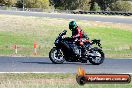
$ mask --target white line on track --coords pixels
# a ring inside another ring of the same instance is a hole
[[[68,72],[0,72],[0,74],[26,74],[30,73],[39,74],[48,74],[46,73],[51,74],[53,73],[54,74],[62,73],[63,74]],[[132,73],[88,73],[91,74],[132,74]],[[76,73],[72,73],[70,74],[74,74]],[[70,72],[69,71],[69,73],[70,73]]]

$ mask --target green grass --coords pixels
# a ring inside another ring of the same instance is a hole
[[[99,27],[97,28],[87,28],[86,31],[90,33],[91,34],[89,34],[91,38],[95,38],[103,40],[102,41],[102,45],[106,54],[117,54],[118,57],[118,54],[125,54],[123,55],[128,54],[132,54],[132,47],[131,49],[132,45],[132,32],[124,30],[120,30],[115,28]]]
[[[86,31],[90,33],[90,37],[93,38],[98,38],[102,40],[103,47],[105,48],[109,48],[110,50],[110,48],[123,47],[132,45],[132,32],[121,30],[113,28],[97,27],[99,28],[87,28]]]
[[[61,32],[65,29],[68,29],[68,22],[71,20],[50,18],[40,17],[32,17],[16,16],[4,15],[0,15],[0,55],[11,55],[15,53],[14,47],[15,43],[18,47],[18,55],[34,56],[33,55],[33,45],[35,40],[37,43],[37,56],[48,56],[50,49],[55,45],[53,44],[55,39],[58,35]],[[112,26],[106,26],[101,24],[98,24],[103,26],[96,26],[96,23],[92,23],[88,21],[83,21],[77,20],[78,25],[82,27],[85,32],[89,35],[90,39],[95,39],[93,38],[100,39],[101,39],[101,41],[105,54],[106,52],[107,57],[111,57],[112,55],[116,54],[116,57],[118,57],[123,54],[124,57],[128,57],[128,54],[130,55],[129,57],[131,57],[132,55],[132,32],[129,28],[129,30],[123,29],[123,27],[120,27],[116,28]],[[67,36],[70,36],[71,34],[70,30],[69,32],[68,30]],[[127,26],[126,24],[123,25]]]
[[[10,80],[8,79],[15,80],[23,80],[27,79],[25,80],[36,79],[64,79],[71,78],[75,78],[75,74],[65,73],[66,74],[62,73],[55,73],[57,74],[49,73],[44,73],[46,74],[38,73],[4,73],[2,74],[1,72],[0,77],[0,81],[3,80]]]
[[[27,73],[29,74],[0,74],[0,88],[130,88],[132,87],[132,83],[128,84],[86,84],[83,86],[79,86],[81,85],[77,84],[76,79],[76,74],[35,74],[31,73],[33,74]]]

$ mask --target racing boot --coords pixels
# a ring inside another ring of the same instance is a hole
[[[82,55],[81,59],[81,63],[87,63],[87,59],[86,50],[85,48],[82,48],[82,50],[81,57]]]

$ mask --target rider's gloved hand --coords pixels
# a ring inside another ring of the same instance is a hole
[[[65,36],[64,34],[62,38],[66,38],[66,34]]]

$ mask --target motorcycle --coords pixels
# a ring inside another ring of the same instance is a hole
[[[95,39],[90,41],[88,40],[90,39],[84,39],[83,41],[83,45],[85,48],[85,54],[82,55],[82,50],[83,52],[82,46],[81,46],[77,44],[77,40],[69,37],[64,37],[64,34],[65,36],[67,32],[65,29],[63,32],[59,34],[59,35],[56,39],[54,43],[55,45],[56,46],[52,48],[49,53],[49,57],[52,62],[56,64],[61,64],[65,62],[63,61],[70,62],[78,62],[87,63],[87,61],[88,61],[94,65],[98,65],[103,63],[105,58],[105,56],[102,49],[101,45],[100,40]],[[92,46],[95,45],[99,46],[97,47],[93,46],[95,47]]]

